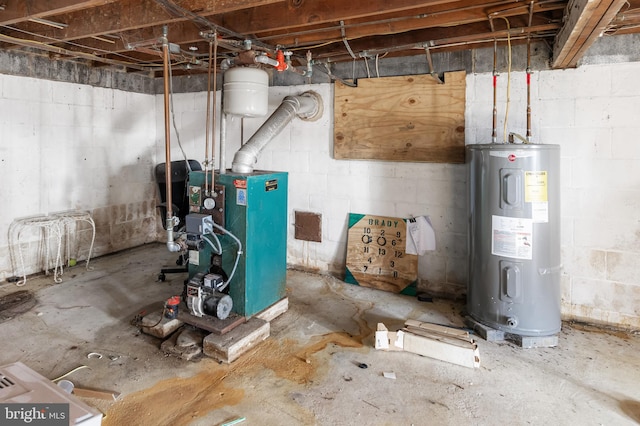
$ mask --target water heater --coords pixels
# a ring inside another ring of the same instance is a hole
[[[560,149],[558,145],[524,144],[480,144],[466,146],[468,172],[469,218],[469,274],[467,309],[473,319],[492,328],[522,336],[548,336],[558,333],[561,327],[560,304],[560,279],[561,265],[560,242]]]

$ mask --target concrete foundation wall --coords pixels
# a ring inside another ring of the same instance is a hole
[[[0,217],[0,280],[24,273],[16,254],[21,246],[26,274],[43,271],[45,245],[39,227],[25,227],[18,241],[16,225],[20,219],[75,209],[91,212],[96,224],[94,255],[101,255],[145,243],[154,237],[156,187],[151,173],[155,159],[155,130],[156,112],[154,96],[85,85],[6,75],[0,75],[0,132],[2,139],[0,146],[0,174],[2,181],[2,213]],[[73,235],[71,257],[86,258],[90,244],[90,233],[87,226],[80,225]],[[50,257],[54,259],[58,243],[53,236],[50,240]]]

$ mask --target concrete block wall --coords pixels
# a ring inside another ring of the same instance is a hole
[[[0,132],[2,139],[0,146],[0,170],[3,211],[0,217],[0,281],[22,273],[11,254],[11,247],[17,244],[17,236],[9,233],[10,225],[18,219],[76,209],[90,212],[95,220],[97,233],[93,255],[99,255],[139,245],[154,239],[156,189],[152,173],[155,156],[155,96],[77,84],[0,74]],[[20,240],[24,255],[26,274],[38,272],[44,267],[39,251],[43,250],[40,232],[26,229]],[[85,259],[90,243],[90,232],[82,224],[78,227],[75,256]],[[58,246],[53,240],[51,250]]]

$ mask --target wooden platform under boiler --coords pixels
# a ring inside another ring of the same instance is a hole
[[[270,336],[270,322],[288,310],[288,298],[285,297],[258,314],[248,319],[235,314],[230,315],[227,319],[221,320],[211,317],[196,317],[184,311],[180,311],[177,318],[171,320],[164,318],[158,323],[160,312],[149,314],[142,321],[142,331],[146,333],[163,339],[169,337],[160,346],[165,353],[190,360],[202,354],[229,364]],[[190,334],[188,338],[180,338],[186,333]],[[187,324],[193,327],[185,329],[183,324]],[[198,332],[194,333],[194,327]]]

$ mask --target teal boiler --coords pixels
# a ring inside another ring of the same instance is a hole
[[[256,171],[248,174],[215,174],[215,184],[224,186],[224,228],[236,236],[242,243],[242,252],[235,272],[229,284],[229,294],[233,302],[232,311],[241,316],[250,317],[262,311],[285,297],[286,277],[287,226],[288,222],[287,202],[288,188],[288,176],[286,172]],[[189,274],[190,280],[196,273],[208,273],[212,263],[222,267],[226,274],[231,275],[238,251],[238,244],[228,235],[218,235],[222,248],[222,255],[218,256],[207,243],[198,251],[190,253]],[[190,173],[189,188],[200,187],[203,195],[205,186],[205,172],[194,171]],[[211,172],[207,182],[211,185]],[[204,212],[201,206],[199,211]]]

